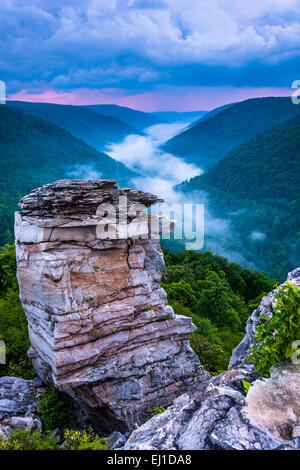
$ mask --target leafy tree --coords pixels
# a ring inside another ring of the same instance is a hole
[[[165,286],[170,299],[171,300],[175,300],[182,304],[182,305],[187,306],[193,308],[196,303],[196,297],[192,288],[183,278],[178,282],[174,282]]]
[[[255,364],[255,368],[263,375],[268,376],[271,367],[284,360],[292,358],[293,352],[293,342],[300,339],[300,292],[297,286],[289,282],[287,282],[278,289],[278,293],[274,295],[273,315],[270,319],[267,314],[263,313],[261,317],[262,323],[258,325],[255,337],[256,343],[252,349],[249,360]]]
[[[217,326],[222,327],[230,326],[233,331],[238,331],[241,326],[241,321],[238,313],[234,308],[234,301],[235,297],[231,292],[229,284],[226,280],[224,275],[219,275],[215,272],[211,271],[207,271],[206,279],[202,281],[198,281],[198,284],[200,292],[200,297],[197,303],[197,312],[202,315],[209,317]]]
[[[46,431],[48,431],[65,426],[68,422],[67,411],[67,402],[63,399],[54,386],[49,386],[46,391],[41,394],[39,398],[39,413],[42,419],[43,429]]]
[[[9,375],[29,379],[33,378],[35,374],[32,365],[27,356],[27,351],[30,347],[30,343],[28,333],[28,326],[26,317],[19,298],[18,287],[16,276],[16,264],[15,249],[14,245],[6,245],[0,249],[0,340],[4,341],[6,349],[6,364],[0,366],[0,376]]]
[[[28,430],[22,430],[18,429],[10,433],[9,438],[5,441],[0,434],[0,450],[58,450],[59,447],[56,443],[56,437],[52,436],[48,433],[43,433],[35,432]]]
[[[0,248],[0,291],[6,290],[10,288],[16,291],[18,290],[18,285],[16,277],[16,253],[15,246],[7,244]]]
[[[226,369],[233,349],[242,339],[247,318],[258,305],[262,296],[274,288],[276,284],[262,273],[243,268],[236,263],[230,263],[223,257],[214,255],[210,252],[200,253],[193,251],[188,251],[173,253],[168,250],[164,250],[167,269],[167,277],[163,284],[168,294],[168,299],[176,314],[192,317],[193,322],[197,328],[190,338],[191,345],[197,354],[203,366],[214,375]]]

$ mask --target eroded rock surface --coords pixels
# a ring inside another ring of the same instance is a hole
[[[251,367],[248,363],[248,358],[250,351],[254,344],[254,340],[253,336],[256,331],[257,327],[261,322],[260,314],[265,313],[270,319],[274,314],[272,306],[274,299],[274,294],[278,291],[276,289],[263,298],[260,304],[257,309],[253,311],[252,315],[248,319],[246,327],[246,333],[243,339],[239,345],[233,350],[229,365],[229,368],[246,367]],[[288,281],[296,285],[300,288],[300,268],[298,268],[288,274]]]
[[[300,449],[300,366],[289,362],[280,364],[272,368],[270,378],[266,379],[259,378],[252,365],[247,362],[257,325],[260,321],[260,314],[264,312],[273,315],[272,304],[274,292],[262,299],[261,305],[253,312],[248,322],[244,339],[233,352],[229,370],[201,384],[196,391],[182,395],[175,400],[174,404],[163,413],[155,417],[133,432],[125,446],[126,450],[142,449],[157,450],[181,449],[186,450],[225,449],[232,450],[253,450]],[[300,267],[288,275],[288,280],[300,287]],[[242,381],[246,381],[252,384],[246,397]]]
[[[41,431],[42,426],[38,414],[38,396],[46,390],[42,385],[41,381],[37,378],[32,380],[26,380],[14,377],[0,377],[0,436],[4,439],[6,439],[11,431],[17,429],[21,429],[25,430],[29,429]]]
[[[118,233],[122,232],[122,239],[99,239],[97,228],[108,214],[96,212],[99,204],[109,204],[115,209],[118,222],[123,216],[118,205],[120,198],[127,197],[129,208],[134,204],[142,204],[148,207],[159,200],[153,195],[130,189],[119,190],[112,180],[63,180],[34,190],[20,202],[22,212],[16,213],[15,230],[20,298],[28,319],[31,347],[29,354],[37,373],[44,383],[54,383],[58,389],[67,393],[81,404],[95,424],[105,429],[130,428],[152,415],[154,406],[168,405],[180,394],[208,378],[189,344],[189,334],[195,329],[190,318],[175,315],[172,308],[167,305],[167,295],[161,287],[161,280],[165,267],[159,239],[139,238],[130,235],[131,224],[135,223],[137,214],[131,211],[123,224],[117,227]],[[152,230],[150,215],[145,230]]]

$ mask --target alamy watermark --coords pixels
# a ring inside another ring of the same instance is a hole
[[[291,88],[296,90],[292,93],[291,99],[293,104],[298,105],[300,102],[300,80],[296,80],[292,82]]]
[[[295,350],[293,354],[291,359],[293,364],[297,364],[296,365],[300,364],[300,340],[295,340],[292,344],[292,349]]]
[[[4,81],[0,80],[0,104],[6,104],[6,85]]]
[[[4,341],[1,341],[0,339],[0,364],[6,364],[6,347]]]
[[[96,214],[99,219],[96,230],[97,237],[102,240],[108,239],[112,240],[117,239],[160,239],[160,235],[163,240],[171,239],[184,241],[186,250],[199,250],[203,248],[204,244],[204,205],[191,203],[175,204],[170,205],[166,204],[162,204],[148,208],[144,205],[140,203],[133,203],[129,205],[127,196],[120,196],[117,205],[107,203],[103,203],[98,206]]]

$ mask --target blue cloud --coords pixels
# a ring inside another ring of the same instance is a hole
[[[220,0],[120,0],[53,0],[2,0],[0,7],[0,79],[7,81],[9,90],[14,93],[22,88],[52,88],[60,90],[85,87],[90,88],[115,87],[146,90],[162,84],[179,85],[287,86],[298,77],[300,46],[300,6],[298,0],[272,0],[246,2],[239,0],[231,0],[226,3]]]

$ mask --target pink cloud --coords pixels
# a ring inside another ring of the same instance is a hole
[[[125,106],[144,111],[186,111],[209,110],[213,109],[224,104],[256,97],[277,96],[291,96],[293,90],[289,88],[263,87],[259,88],[222,86],[218,87],[200,87],[164,86],[152,91],[138,92],[130,94],[128,90],[124,90],[116,88],[108,88],[96,90],[85,88],[78,89],[66,92],[57,92],[54,90],[47,90],[38,92],[34,92],[24,89],[17,93],[8,95],[8,100],[15,100],[37,102],[45,102],[61,104],[79,105],[98,104],[116,104],[121,106]]]

